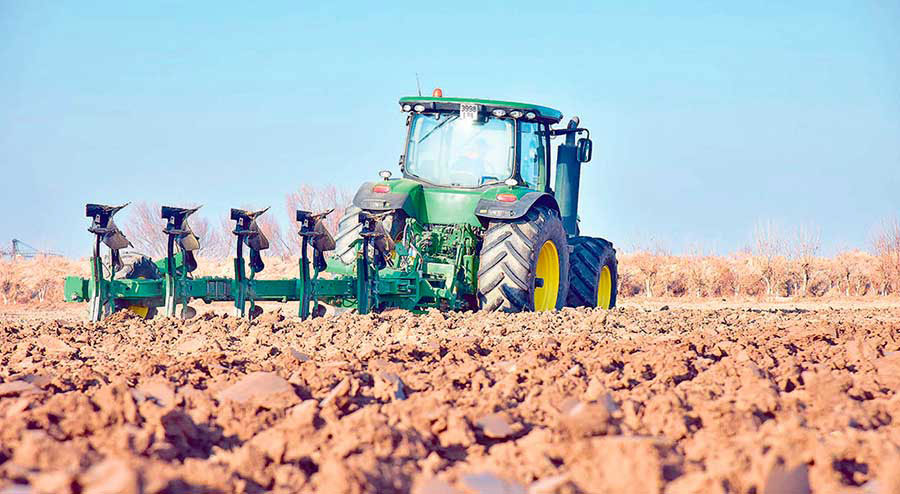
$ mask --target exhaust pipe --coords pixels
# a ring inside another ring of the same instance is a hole
[[[577,131],[580,121],[577,116],[570,120],[565,131],[565,143],[558,146],[558,155],[557,159],[555,197],[560,208],[560,213],[563,225],[568,235],[573,236],[579,235],[579,229],[577,219],[577,213],[581,168],[581,163],[578,159],[577,153],[576,138]]]

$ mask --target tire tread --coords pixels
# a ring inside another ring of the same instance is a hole
[[[557,234],[562,241],[557,240],[559,249],[567,249],[565,242],[565,235],[559,215],[555,210],[539,206],[534,208],[524,216],[515,220],[495,221],[488,226],[483,239],[480,254],[480,264],[478,272],[478,296],[482,310],[495,311],[516,312],[533,309],[532,290],[532,268],[540,247],[537,243],[542,232],[548,228],[558,228]],[[566,299],[566,272],[560,279],[562,285],[558,302],[558,308],[562,307]],[[567,267],[568,256],[561,252],[561,263]]]
[[[610,256],[613,269],[613,284],[617,284],[617,261],[614,249],[611,242],[601,238],[589,237],[575,237],[568,240],[572,249],[570,256],[570,285],[566,305],[570,307],[594,307],[596,303],[596,285],[601,267],[608,262]],[[615,307],[616,286],[614,286],[611,307]]]

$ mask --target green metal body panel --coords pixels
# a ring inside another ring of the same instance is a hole
[[[479,188],[440,187],[427,185],[409,178],[402,178],[376,182],[368,182],[362,185],[354,200],[356,206],[369,210],[383,211],[401,209],[410,217],[416,218],[420,223],[444,225],[465,224],[475,227],[484,226],[484,219],[480,217],[476,206],[482,200],[495,201],[498,194],[512,194],[519,200],[527,194],[539,191],[521,186],[498,185]],[[375,193],[372,189],[376,186],[389,186],[389,193]]]
[[[165,275],[167,271],[168,267],[168,263],[166,258],[164,258],[159,260],[154,263],[159,271],[161,275]],[[177,269],[183,268],[184,260],[184,256],[183,252],[178,252],[174,254],[174,262]]]
[[[478,190],[434,188],[425,188],[424,193],[423,213],[419,219],[426,224],[468,224],[472,226],[481,226],[481,222],[475,214],[475,207],[482,195]]]
[[[64,285],[64,301],[69,302],[79,302],[88,300],[90,298],[89,293],[90,280],[84,278],[73,276],[69,276],[65,278]]]

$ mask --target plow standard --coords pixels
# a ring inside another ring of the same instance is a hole
[[[197,209],[162,206],[160,214],[167,240],[166,257],[156,261],[124,250],[132,245],[112,219],[124,206],[86,205],[86,215],[93,220],[89,231],[95,235],[90,278],[68,277],[65,283],[66,301],[89,301],[93,322],[123,308],[150,318],[161,308],[167,317],[189,317],[195,313],[190,301],[233,301],[236,315],[253,318],[262,313],[257,301],[299,302],[299,318],[324,315],[326,305],[366,313],[394,308],[413,310],[553,310],[568,306],[614,307],[617,266],[613,244],[601,238],[581,236],[577,211],[581,165],[592,158],[591,138],[575,138],[588,130],[579,127],[577,116],[562,128],[551,128],[563,119],[558,111],[538,105],[481,99],[444,98],[438,89],[432,97],[401,98],[400,106],[407,115],[407,140],[400,162],[403,178],[392,179],[389,171],[380,172],[382,180],[362,184],[333,237],[322,221],[331,212],[295,211],[302,245],[297,278],[270,280],[256,278],[265,267],[261,254],[270,244],[255,220],[266,211],[231,210],[236,246],[233,277],[194,277],[200,240],[192,231],[187,220]],[[557,147],[555,169],[551,164],[551,137],[566,137]],[[109,248],[108,262],[101,253],[102,244]],[[551,188],[551,175],[555,172],[555,186]]]

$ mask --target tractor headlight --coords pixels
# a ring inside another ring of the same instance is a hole
[[[492,112],[493,115],[498,118],[502,118],[502,117],[506,116],[506,111],[502,109],[494,109]]]
[[[523,116],[523,112],[518,110],[514,110],[509,113],[509,115],[512,117],[517,119]]]
[[[421,104],[417,104],[414,108],[415,111],[420,113],[424,111],[425,110],[425,106]]]
[[[412,108],[413,107],[409,104],[405,104],[402,106],[402,110],[405,112],[409,112]]]
[[[536,114],[533,112],[527,112],[525,116],[526,116],[527,119],[532,120],[535,118],[536,118]]]

